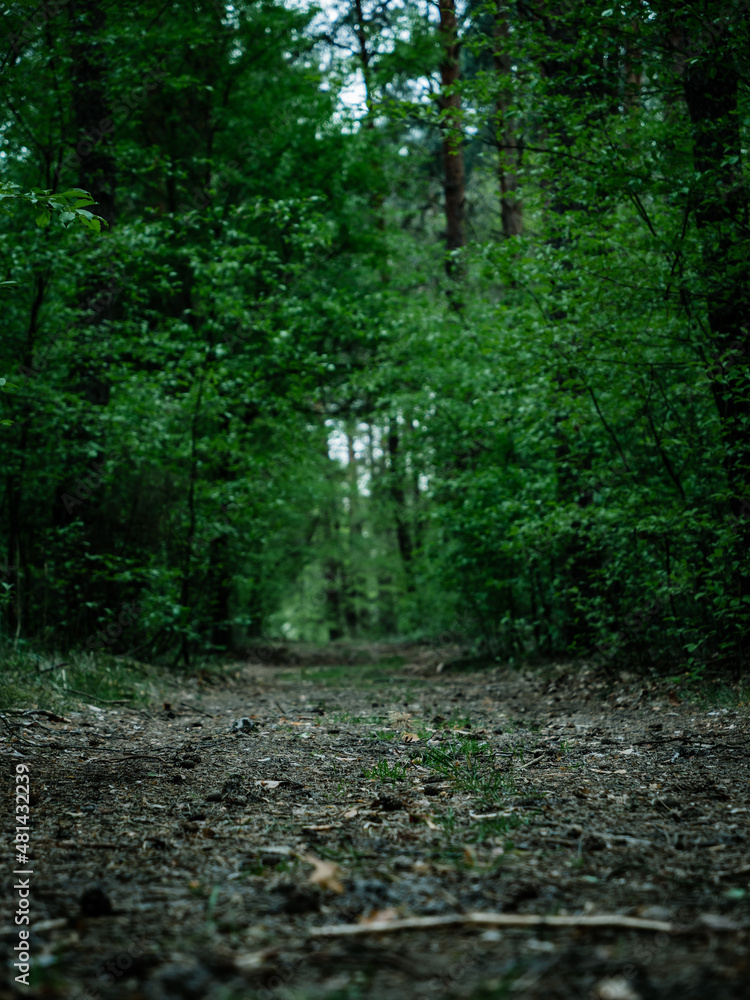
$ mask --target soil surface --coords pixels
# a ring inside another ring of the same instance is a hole
[[[527,997],[542,1000],[738,1000],[750,996],[750,711],[746,703],[727,707],[682,701],[667,689],[635,678],[613,680],[569,665],[530,671],[443,669],[439,654],[415,648],[379,664],[297,655],[280,664],[260,664],[258,656],[173,692],[146,708],[80,704],[64,714],[8,715],[2,741],[4,877],[0,943],[5,981],[0,996],[121,1000],[240,1000],[327,1000]],[[27,765],[30,778],[30,986],[14,982],[19,932],[12,915],[19,905],[12,849],[16,826],[13,785],[18,765]],[[569,918],[533,923],[532,916]]]

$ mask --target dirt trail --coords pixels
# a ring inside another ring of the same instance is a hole
[[[8,854],[14,831],[11,778],[19,761],[30,765],[32,987],[16,986],[11,964],[18,938],[11,907],[4,908],[0,939],[7,977],[0,996],[164,1000],[174,998],[313,1000],[521,997],[568,1000],[738,1000],[750,996],[748,932],[750,928],[750,772],[748,707],[698,707],[635,680],[618,685],[568,667],[523,674],[496,669],[479,673],[436,672],[434,655],[414,665],[234,667],[219,685],[194,684],[147,709],[79,707],[61,722],[35,715],[21,742],[5,739],[3,833]],[[578,926],[508,927],[476,922],[473,914],[639,917],[642,928]],[[451,917],[450,925],[410,929],[409,918]],[[3,884],[4,898],[16,905],[11,857]],[[394,922],[393,929],[346,933],[341,928]]]

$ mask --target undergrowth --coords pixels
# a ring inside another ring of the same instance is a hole
[[[158,674],[150,668],[107,656],[96,657],[89,653],[71,654],[67,656],[43,657],[31,651],[0,651],[0,710],[17,709],[39,706],[61,709],[84,698],[100,705],[120,703],[146,704],[157,692],[152,680],[158,679]]]

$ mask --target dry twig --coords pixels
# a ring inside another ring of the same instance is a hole
[[[677,928],[669,922],[612,914],[605,914],[573,916],[553,916],[483,912],[470,912],[465,914],[419,917],[388,921],[376,921],[366,924],[329,925],[311,930],[311,936],[350,936],[369,933],[427,929],[437,927],[470,924],[510,928],[563,927],[609,927],[667,933],[675,933]]]

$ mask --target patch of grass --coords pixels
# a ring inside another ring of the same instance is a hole
[[[522,825],[523,821],[521,817],[515,815],[490,817],[473,821],[468,838],[471,843],[481,844],[507,833],[510,829],[515,829]]]
[[[96,656],[91,653],[45,656],[26,651],[0,653],[0,669],[2,676],[0,683],[0,709],[21,708],[37,705],[60,710],[84,698],[94,703],[104,705],[118,701],[126,701],[132,704],[146,704],[151,693],[146,679],[150,673],[150,669],[110,656]]]
[[[398,669],[404,666],[406,662],[405,658],[402,656],[396,655],[380,659],[377,665],[379,668]]]
[[[391,765],[387,760],[380,759],[374,767],[369,770],[364,772],[364,777],[378,779],[383,782],[390,782],[394,783],[406,779],[406,769],[404,765],[397,763]]]
[[[454,810],[449,809],[446,813],[435,818],[437,823],[441,825],[446,844],[439,852],[445,862],[459,868],[472,867],[475,862],[468,858],[462,845],[474,844],[479,845],[502,838],[511,830],[520,827],[524,822],[522,817],[515,815],[493,815],[478,819],[469,818],[468,822],[462,823]],[[513,845],[505,841],[506,850]],[[502,864],[502,859],[498,859],[496,866]]]
[[[735,685],[730,685],[723,681],[710,682],[706,681],[701,681],[696,683],[687,682],[679,686],[679,692],[687,701],[702,709],[717,708],[735,708],[748,703],[749,694],[747,688],[740,683]]]
[[[462,715],[456,712],[453,712],[447,721],[443,723],[442,728],[447,729],[452,729],[456,728],[463,729],[468,729],[472,728],[472,723],[469,715]]]
[[[501,661],[499,657],[494,657],[487,655],[469,655],[451,661],[449,667],[450,672],[463,672],[468,673],[488,671],[496,668]]]
[[[253,876],[257,877],[291,873],[295,867],[295,862],[291,859],[283,859],[277,860],[275,858],[273,863],[264,863],[261,857],[248,859],[242,866],[241,873],[241,878]]]
[[[421,757],[422,765],[428,767],[440,774],[453,778],[457,776],[458,761],[464,761],[471,767],[479,758],[486,760],[490,753],[488,746],[481,745],[479,738],[462,736],[452,740],[446,741],[439,747],[425,747]]]
[[[288,991],[282,987],[278,994],[280,1000],[363,1000],[370,995],[369,987],[377,969],[368,964],[367,968],[359,968],[351,974],[351,981],[347,984],[332,991],[299,992],[295,989]]]
[[[376,730],[370,735],[374,738],[377,738],[387,740],[395,739],[398,735],[397,731],[393,730],[385,729],[380,730]]]
[[[518,762],[522,764],[525,760],[526,752],[526,746],[522,743],[518,743],[510,746],[510,750],[512,759],[512,763]],[[533,753],[534,747],[532,745],[531,749]]]
[[[446,751],[439,747],[425,747],[421,755],[420,762],[423,766],[445,777],[453,778],[455,774],[456,763],[453,757]]]
[[[360,850],[352,843],[343,842],[338,844],[323,844],[317,845],[315,852],[321,859],[335,862],[346,866],[347,872],[354,870],[361,870],[369,856],[366,852]]]
[[[439,747],[427,747],[420,762],[434,772],[450,780],[456,788],[473,796],[472,811],[490,813],[496,813],[509,798],[518,793],[512,771],[502,771],[496,768],[489,748],[481,744],[479,740],[467,737],[461,737]],[[518,816],[491,815],[484,818],[471,821],[462,833],[468,842],[480,843],[503,834],[521,824],[522,818]],[[449,836],[454,833],[457,821],[455,815],[450,810],[440,820]]]
[[[498,978],[487,980],[479,985],[477,990],[466,996],[468,1000],[505,1000],[509,997],[519,995],[518,989],[521,984],[519,982],[532,964],[530,958],[515,960],[511,969]]]
[[[254,876],[261,876],[267,873],[269,870],[259,859],[248,862],[244,865],[241,872],[241,877]]]
[[[453,840],[457,829],[457,819],[455,811],[452,809],[448,809],[445,814],[437,818],[437,822],[442,825],[445,833],[449,840]]]
[[[328,715],[328,721],[343,723],[347,722],[352,721],[351,713],[347,712],[333,712]]]
[[[491,808],[495,807],[517,792],[513,775],[497,770],[486,771],[475,768],[470,768],[461,772],[457,780],[459,787],[477,797],[477,804],[479,808]]]
[[[358,715],[347,712],[332,714],[328,716],[330,721],[343,722],[349,722],[353,724],[361,724],[365,725],[376,724],[383,721],[383,715]]]
[[[460,871],[469,868],[463,847],[457,846],[450,842],[455,835],[452,829],[446,836],[446,845],[430,853],[430,860],[435,863],[443,865],[449,865]]]

